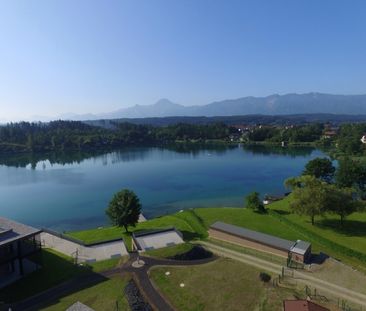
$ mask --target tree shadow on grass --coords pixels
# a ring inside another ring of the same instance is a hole
[[[290,213],[292,212],[283,210],[277,209],[270,209],[273,211],[282,216],[288,215],[292,214]]]
[[[362,221],[352,220],[344,220],[343,225],[342,227],[339,219],[323,219],[318,221],[314,224],[318,227],[324,229],[331,229],[336,232],[348,236],[353,236],[366,237],[366,222]]]
[[[183,236],[184,240],[188,240],[189,241],[197,239],[201,239],[205,237],[201,234],[197,232],[186,231],[184,230],[180,232],[184,235]]]
[[[0,300],[14,307],[14,310],[21,310],[29,308],[38,303],[48,301],[51,297],[58,299],[64,296],[107,280],[107,278],[97,273],[93,272],[91,267],[87,265],[80,266],[73,263],[70,258],[56,254],[48,250],[43,250],[39,255],[41,256],[42,268],[34,272],[27,275],[18,281],[0,290]],[[4,305],[1,309],[8,310],[8,307]],[[30,298],[40,294],[39,298]]]

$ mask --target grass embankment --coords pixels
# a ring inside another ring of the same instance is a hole
[[[40,310],[47,311],[52,311],[65,310],[73,304],[78,301],[97,311],[112,310],[117,310],[117,303],[118,305],[118,310],[127,310],[129,309],[127,301],[124,294],[124,289],[127,283],[130,278],[128,276],[122,277],[118,276],[77,292],[61,298],[40,308]]]
[[[111,259],[81,266],[74,264],[71,258],[53,250],[47,249],[43,249],[39,255],[41,256],[42,268],[26,276],[15,283],[6,287],[0,291],[0,300],[8,303],[22,300],[26,298],[46,290],[52,287],[62,283],[75,277],[84,276],[93,273],[109,269],[117,266],[125,258]]]
[[[359,268],[366,272],[366,213],[355,213],[349,216],[344,222],[343,226],[340,225],[339,217],[331,214],[327,214],[322,217],[317,217],[314,225],[312,225],[309,217],[297,215],[290,212],[290,203],[291,197],[288,197],[283,200],[274,203],[269,206],[270,210],[270,214],[280,220],[287,226],[304,236],[304,239],[311,241],[315,247],[312,248],[316,251],[321,251],[355,267]]]
[[[69,236],[82,241],[87,244],[95,243],[99,242],[123,237],[127,248],[131,251],[131,233],[147,230],[174,227],[182,232],[184,239],[188,241],[195,239],[203,238],[207,236],[207,231],[203,225],[192,210],[188,210],[180,213],[155,218],[138,224],[134,227],[129,228],[130,233],[126,233],[123,229],[116,227],[107,227],[96,229],[65,233]]]
[[[132,232],[137,232],[147,230],[170,227],[174,226],[183,233],[183,237],[187,242],[196,239],[208,237],[207,230],[211,224],[218,220],[232,224],[274,235],[287,239],[295,239],[299,236],[296,231],[285,225],[279,220],[264,214],[258,214],[248,209],[238,208],[197,208],[199,209],[190,210],[149,220],[145,222],[137,224],[135,228],[128,228]],[[75,232],[68,232],[67,235],[77,239],[81,240],[85,243],[94,243],[109,239],[114,239],[123,237],[130,248],[131,235],[126,234],[123,229],[116,227],[104,227],[106,228],[88,230]]]
[[[313,252],[322,252],[364,271],[366,271],[366,213],[354,213],[346,219],[343,228],[340,227],[339,220],[336,215],[327,215],[323,218],[318,217],[314,226],[310,222],[308,217],[290,213],[289,204],[291,197],[269,205],[269,214],[259,214],[247,209],[237,208],[200,208],[157,218],[139,224],[130,231],[137,231],[170,227],[174,226],[183,233],[184,239],[188,241],[207,237],[207,230],[211,224],[218,220],[276,236],[293,241],[299,239],[311,241]],[[103,240],[117,238],[123,236],[128,247],[131,248],[131,237],[119,228],[113,227],[97,229],[67,233],[72,237],[80,239],[87,243],[93,243]]]
[[[290,289],[269,286],[262,283],[259,278],[260,271],[252,267],[236,261],[222,258],[208,264],[195,266],[183,267],[169,267],[153,268],[150,272],[150,277],[157,286],[173,305],[180,311],[197,310],[232,310],[230,311],[241,310],[279,311],[283,309],[283,300],[299,297],[305,298],[303,293]],[[184,287],[180,287],[180,283],[184,283]],[[164,273],[170,271],[170,276]]]
[[[185,243],[173,246],[163,248],[159,249],[150,250],[145,252],[144,255],[147,255],[152,257],[165,258],[171,258],[177,255],[180,255],[188,252],[195,246],[190,243],[186,242],[188,243]]]
[[[218,220],[276,236],[294,241],[300,239],[311,242],[313,252],[323,252],[343,262],[361,270],[366,272],[366,213],[357,213],[353,214],[346,219],[343,228],[340,227],[339,218],[335,215],[327,214],[324,218],[318,217],[314,226],[311,223],[308,217],[290,213],[290,205],[291,196],[269,205],[269,213],[265,214],[259,214],[250,210],[235,208],[218,208],[196,209],[195,213],[204,223],[206,227]]]

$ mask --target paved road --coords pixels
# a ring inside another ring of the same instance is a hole
[[[39,306],[56,300],[64,296],[88,287],[103,281],[113,276],[120,275],[127,273],[132,273],[142,294],[155,311],[176,311],[165,299],[153,285],[150,280],[148,274],[149,269],[155,266],[187,266],[207,263],[216,259],[215,257],[201,260],[185,261],[152,258],[148,257],[140,257],[146,264],[140,268],[135,268],[131,265],[137,258],[137,254],[130,254],[130,260],[120,268],[115,268],[99,273],[93,273],[89,275],[75,278],[68,281],[29,298],[12,306],[12,311],[19,311],[23,310],[32,311],[39,310]]]
[[[362,306],[366,306],[366,295],[359,293],[337,285],[328,282],[315,277],[305,272],[301,272],[297,270],[293,270],[295,277],[297,281],[309,286],[315,287],[319,290],[329,293],[333,295]],[[282,266],[250,255],[245,254],[223,247],[217,245],[209,242],[201,241],[200,240],[200,244],[204,246],[210,250],[214,253],[218,255],[236,260],[255,267],[261,269],[277,274],[281,274],[282,270]]]
[[[62,253],[71,257],[75,257],[74,255],[77,250],[78,254],[78,262],[91,261],[98,261],[102,260],[109,259],[113,256],[123,256],[128,254],[127,250],[122,240],[120,241],[109,242],[92,246],[84,246],[79,244],[49,233],[47,232],[41,232],[41,239],[44,243],[46,247],[54,249]]]
[[[153,285],[148,275],[148,271],[154,266],[188,266],[208,263],[216,259],[215,257],[199,260],[186,261],[180,260],[176,260],[160,259],[148,257],[140,257],[145,262],[144,266],[140,268],[136,268],[132,267],[132,263],[137,259],[137,255],[132,253],[130,262],[124,267],[124,271],[132,272],[138,285],[140,290],[145,298],[150,304],[154,310],[161,311],[174,311],[176,310],[160,293]]]

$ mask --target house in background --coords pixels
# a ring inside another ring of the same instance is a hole
[[[26,274],[34,271],[40,267],[40,265],[34,261],[34,255],[41,251],[41,245],[40,236],[41,230],[13,221],[9,219],[0,217],[0,288],[1,288],[17,280]]]
[[[174,228],[169,228],[167,229],[163,229],[148,231],[144,231],[137,233],[132,233],[132,249],[135,251],[144,251],[162,248],[176,245],[184,243],[181,232],[180,232]]]
[[[366,144],[366,134],[364,134],[361,139],[361,142],[364,144]]]

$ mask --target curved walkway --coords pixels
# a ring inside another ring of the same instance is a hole
[[[132,267],[132,263],[137,260],[137,255],[132,253],[130,261],[127,264],[122,270],[127,271],[133,273],[138,286],[141,292],[147,301],[152,307],[154,310],[161,311],[175,311],[174,307],[170,305],[167,301],[153,285],[148,275],[148,271],[154,266],[189,266],[203,264],[210,262],[216,259],[216,257],[214,257],[198,260],[177,260],[161,259],[149,257],[140,257],[140,260],[143,260],[145,264],[141,268],[136,268]]]
[[[189,266],[207,263],[216,259],[216,257],[207,258],[207,259],[187,261],[179,260],[160,259],[149,257],[140,257],[146,264],[140,268],[133,268],[132,263],[137,260],[137,254],[132,253],[128,262],[123,265],[122,267],[110,269],[100,273],[93,273],[89,275],[75,278],[58,285],[18,303],[11,305],[13,311],[28,310],[39,310],[39,306],[57,299],[62,296],[68,295],[91,285],[101,282],[107,278],[124,273],[132,273],[141,293],[154,310],[161,311],[176,311],[166,300],[152,284],[148,275],[148,271],[154,266]]]

